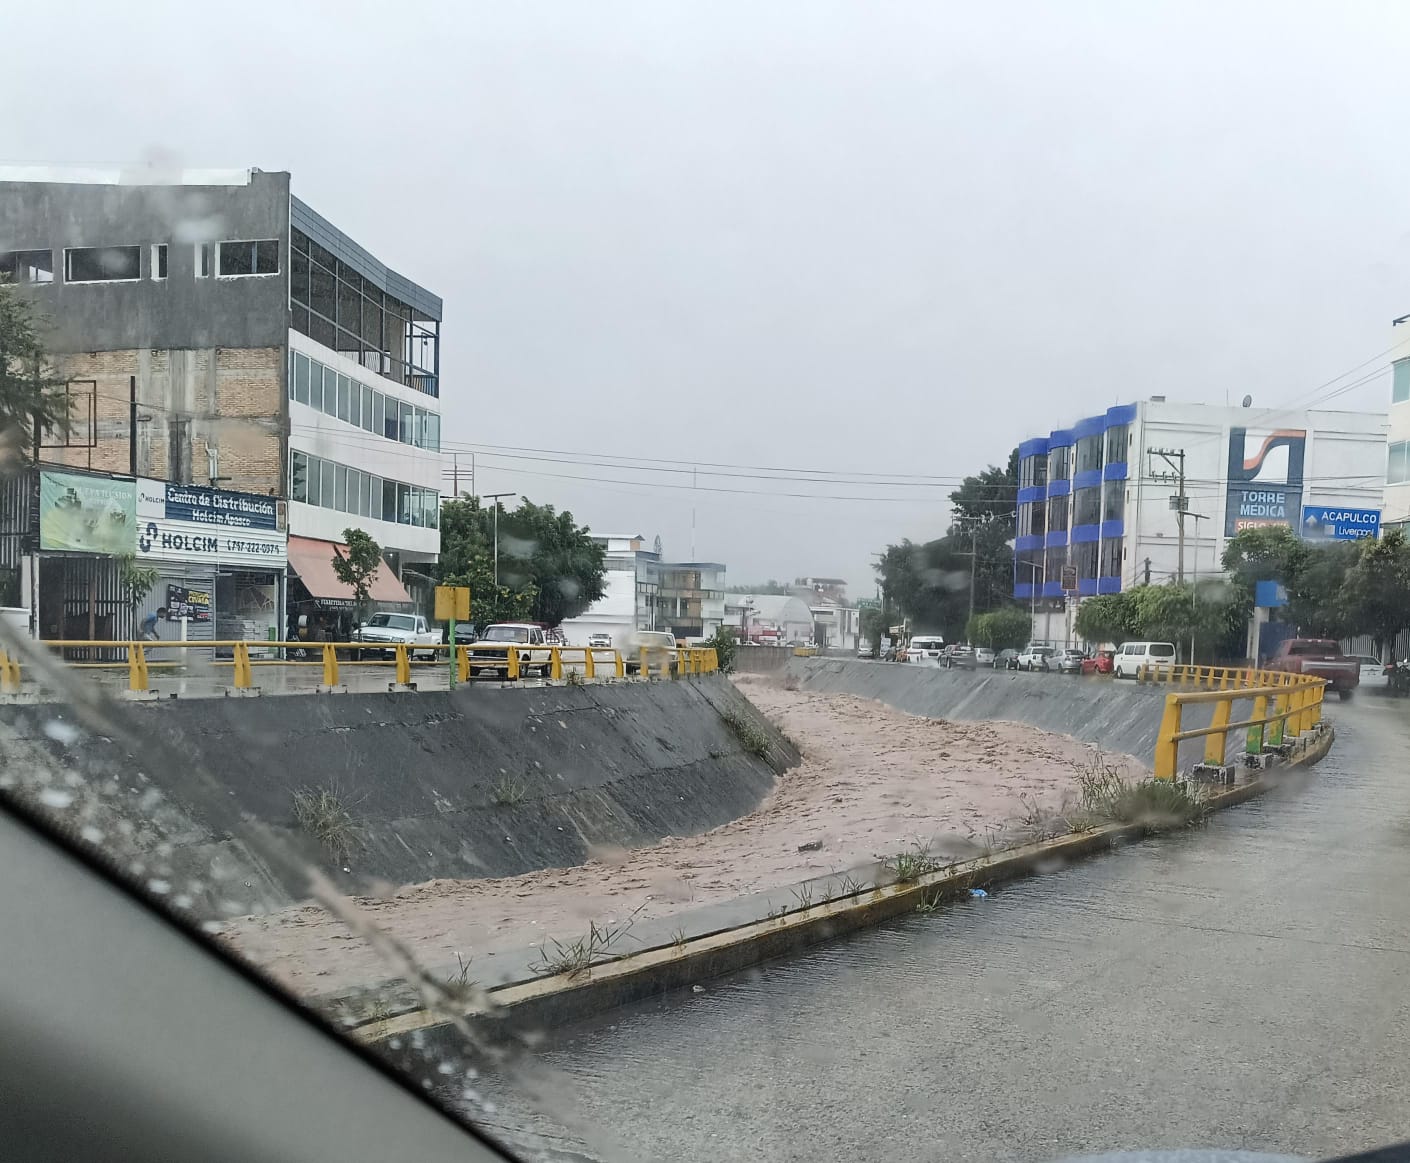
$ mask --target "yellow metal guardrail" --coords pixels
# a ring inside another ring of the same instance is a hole
[[[1232,689],[1257,685],[1276,685],[1288,677],[1288,672],[1246,667],[1221,667],[1190,664],[1143,664],[1137,671],[1137,681],[1173,685],[1201,687],[1207,689]]]
[[[341,667],[395,667],[395,684],[410,689],[414,654],[434,653],[442,657],[414,664],[423,667],[446,667],[452,650],[458,679],[467,681],[480,670],[503,670],[506,678],[514,680],[534,670],[547,679],[561,681],[567,673],[580,673],[584,679],[623,678],[632,670],[646,678],[717,673],[718,653],[712,648],[644,647],[630,662],[614,649],[574,646],[527,646],[515,643],[475,644],[473,658],[470,644],[371,645],[361,642],[139,640],[42,640],[41,645],[57,650],[102,650],[125,654],[125,660],[69,662],[76,669],[128,669],[128,690],[135,693],[150,691],[150,669],[179,667],[182,663],[148,661],[148,650],[230,650],[231,660],[211,660],[208,665],[233,668],[232,685],[237,691],[254,689],[254,666],[322,667],[322,687],[340,687]],[[0,649],[0,693],[19,693],[23,679],[20,661]],[[285,653],[283,658],[251,657],[252,649],[257,656],[272,651]],[[393,654],[391,659],[363,659],[363,654]],[[504,654],[503,663],[484,659],[487,654]]]
[[[1159,680],[1205,688],[1167,693],[1154,759],[1154,775],[1160,779],[1173,779],[1177,775],[1179,743],[1187,739],[1205,738],[1204,763],[1221,767],[1226,760],[1228,732],[1241,729],[1245,731],[1245,754],[1254,755],[1278,749],[1320,724],[1326,681],[1318,677],[1250,668],[1189,667],[1159,668],[1170,673]],[[1182,719],[1184,706],[1213,704],[1211,726],[1185,730]],[[1252,714],[1246,719],[1231,721],[1233,703],[1252,700]]]

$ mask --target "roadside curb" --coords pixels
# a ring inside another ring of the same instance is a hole
[[[990,887],[1048,871],[1146,837],[1147,828],[1139,824],[1106,824],[1088,831],[1031,843],[906,881],[798,908],[775,917],[696,936],[681,942],[650,947],[575,975],[561,974],[506,984],[489,991],[494,1010],[467,1009],[466,1016],[538,1029],[570,1023],[626,1004],[782,957],[917,909],[967,897],[971,889]],[[363,1024],[349,1031],[358,1040],[373,1044],[419,1031],[425,1033],[450,1024],[446,1018],[420,1008]],[[1328,724],[1293,743],[1289,754],[1275,763],[1271,770],[1312,765],[1328,753],[1336,734]],[[1271,790],[1277,782],[1263,776],[1208,796],[1210,812],[1239,805]]]

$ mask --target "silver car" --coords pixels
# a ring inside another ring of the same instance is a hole
[[[994,649],[987,647],[977,647],[974,652],[976,665],[979,667],[988,667],[992,668],[995,664],[996,655]]]

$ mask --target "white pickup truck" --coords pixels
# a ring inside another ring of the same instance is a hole
[[[543,677],[547,677],[551,669],[551,653],[544,628],[534,623],[501,623],[488,626],[469,647],[469,675],[474,676],[483,671],[498,671],[507,675],[509,650],[517,644],[519,673],[522,677],[535,670]]]
[[[352,639],[357,642],[371,644],[373,649],[388,655],[395,654],[395,645],[404,644],[412,647],[412,657],[437,657],[438,652],[433,650],[417,650],[413,648],[443,644],[444,630],[430,628],[424,616],[404,613],[376,612],[353,632]]]

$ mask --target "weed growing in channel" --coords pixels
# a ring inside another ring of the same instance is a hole
[[[730,711],[722,714],[722,719],[739,741],[744,751],[759,758],[766,758],[770,749],[770,741],[767,733],[756,724],[738,713]]]
[[[565,974],[570,977],[578,976],[588,971],[593,965],[625,956],[619,949],[621,942],[626,938],[643,906],[639,906],[624,921],[600,925],[595,921],[590,921],[588,932],[582,937],[566,942],[551,938],[539,946],[539,958],[529,964],[531,972],[546,974]]]
[[[511,806],[519,804],[528,798],[528,788],[526,782],[505,776],[496,783],[492,790],[492,802],[497,806]]]
[[[1205,820],[1209,809],[1203,790],[1196,784],[1151,778],[1134,781],[1126,779],[1119,769],[1099,759],[1078,773],[1080,800],[1077,815],[1087,821],[1138,824],[1152,832],[1175,830],[1194,826]],[[1072,830],[1085,830],[1074,822]]]
[[[348,859],[352,853],[363,846],[364,838],[363,828],[358,824],[339,790],[335,787],[319,788],[300,788],[293,793],[293,814],[298,827],[316,839],[340,862]]]
[[[880,857],[885,867],[892,875],[896,883],[906,883],[914,881],[925,875],[938,871],[944,867],[943,863],[930,854],[930,843],[917,840],[910,849],[899,852],[887,857]]]

